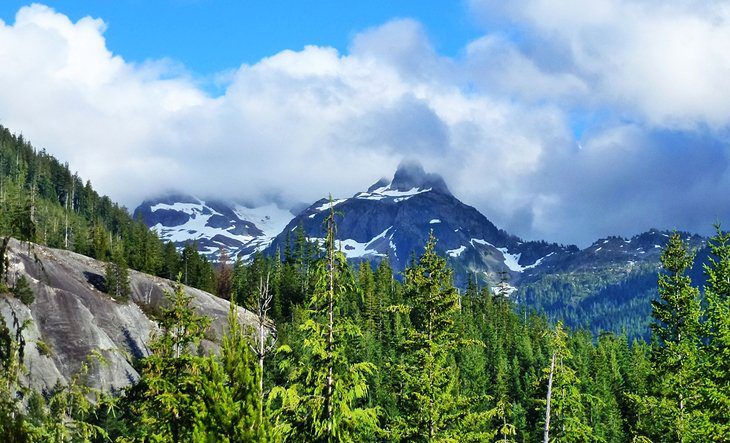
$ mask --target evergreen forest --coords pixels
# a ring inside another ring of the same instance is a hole
[[[0,235],[67,249],[107,262],[106,290],[121,303],[129,302],[127,267],[179,281],[176,290],[167,295],[167,304],[154,315],[160,329],[150,341],[150,354],[133,362],[141,378],[122,392],[102,393],[87,388],[84,367],[68,384],[40,393],[23,386],[24,324],[18,321],[0,322],[0,441],[15,442],[386,442],[730,442],[730,235],[718,226],[704,264],[705,284],[698,288],[689,276],[696,255],[678,235],[672,236],[662,254],[649,341],[570,328],[516,304],[508,295],[470,283],[465,290],[456,289],[447,260],[435,253],[436,238],[432,237],[398,279],[386,259],[376,265],[348,263],[335,238],[337,220],[344,216],[331,210],[325,224],[326,241],[316,244],[297,234],[277,256],[230,262],[224,254],[215,268],[190,245],[180,253],[107,197],[102,197],[51,156],[3,129],[0,133]],[[227,328],[217,353],[201,353],[198,346],[211,321],[195,312],[181,284],[200,287],[232,302]],[[0,291],[30,304],[34,301],[26,282],[22,279]],[[246,328],[237,321],[237,305],[255,313],[258,323]],[[103,364],[99,356],[89,355],[88,365]]]

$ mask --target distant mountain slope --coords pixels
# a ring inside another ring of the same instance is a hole
[[[134,210],[134,217],[141,217],[147,226],[156,230],[163,240],[172,242],[179,247],[183,247],[187,242],[196,241],[200,252],[214,258],[222,247],[232,255],[239,254],[247,257],[254,252],[265,248],[293,216],[289,211],[272,204],[259,207],[251,207],[214,200],[204,200],[188,195],[173,194],[161,198],[146,200]]]
[[[348,198],[334,199],[331,203],[326,199],[319,200],[296,216],[266,249],[271,254],[275,248],[281,248],[294,230],[301,226],[310,238],[324,238],[323,223],[331,205],[342,216],[338,218],[337,236],[347,257],[354,260],[379,260],[386,256],[397,271],[404,270],[412,255],[421,252],[432,230],[438,240],[437,251],[448,258],[456,269],[457,283],[464,285],[468,275],[473,275],[483,281],[496,281],[500,272],[509,272],[516,283],[526,271],[549,266],[553,261],[575,249],[545,242],[526,242],[499,229],[474,208],[459,201],[450,191],[441,177],[426,173],[419,164],[405,163],[399,167],[391,181],[382,179],[365,191]]]
[[[552,319],[562,319],[572,327],[587,327],[596,332],[602,330],[625,331],[631,336],[646,336],[651,309],[649,301],[655,296],[660,254],[671,232],[652,230],[627,239],[615,236],[600,239],[584,249],[540,241],[525,241],[500,229],[476,209],[462,202],[452,194],[442,177],[427,172],[417,163],[407,162],[400,165],[391,180],[381,179],[366,190],[347,197],[318,200],[294,217],[274,211],[266,230],[260,218],[267,210],[257,210],[257,216],[242,216],[241,208],[180,196],[145,203],[138,209],[148,224],[179,245],[194,238],[205,253],[215,253],[221,245],[234,249],[244,258],[261,248],[269,255],[286,251],[286,241],[293,249],[299,227],[308,239],[321,241],[324,236],[324,222],[331,205],[338,215],[337,240],[349,260],[377,262],[387,257],[398,274],[408,265],[412,257],[421,253],[431,230],[438,239],[437,252],[446,257],[454,270],[455,284],[464,289],[471,278],[480,287],[493,287],[506,277],[514,291],[511,296],[519,305],[545,313]],[[699,252],[693,276],[698,284],[702,283],[701,261],[706,255],[706,239],[696,235],[682,234],[692,247]]]
[[[545,313],[553,320],[561,319],[570,327],[586,327],[597,333],[601,331],[625,332],[629,337],[648,337],[651,309],[650,301],[657,296],[657,276],[661,269],[660,260],[661,253],[672,232],[653,229],[628,239],[614,236],[598,240],[588,247],[569,255],[554,263],[552,268],[531,275],[523,280],[514,296],[518,303]],[[695,285],[700,287],[704,284],[703,265],[707,258],[707,238],[687,233],[679,233],[696,253],[695,264],[690,274]]]
[[[123,388],[138,378],[131,360],[149,354],[147,344],[151,333],[156,330],[156,323],[146,314],[158,309],[164,301],[163,294],[174,290],[171,281],[130,270],[131,295],[128,303],[120,303],[94,287],[103,279],[105,263],[75,253],[17,241],[12,239],[8,248],[8,276],[11,287],[20,276],[26,276],[35,295],[35,300],[29,307],[7,294],[0,293],[0,314],[8,325],[12,325],[11,310],[15,312],[21,322],[30,321],[24,333],[26,339],[25,366],[30,370],[27,376],[30,385],[39,390],[49,390],[58,381],[66,383],[91,353],[97,351],[106,359],[106,364],[91,364],[88,376],[88,385],[106,391]],[[228,302],[203,291],[186,286],[185,291],[193,297],[193,306],[213,320],[203,345],[209,349],[221,337],[229,307]],[[253,325],[254,315],[240,308],[239,315],[242,322]]]

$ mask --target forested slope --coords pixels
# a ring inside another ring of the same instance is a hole
[[[208,291],[215,290],[215,279],[212,265],[200,254],[192,243],[179,253],[171,242],[166,244],[140,220],[133,220],[126,209],[111,201],[110,197],[98,195],[88,180],[85,184],[81,177],[44,150],[37,150],[20,135],[16,136],[0,125],[0,237],[6,236],[51,247],[67,249],[103,261],[110,261],[116,252],[116,261],[135,270],[175,280],[179,272],[183,272],[183,283]]]

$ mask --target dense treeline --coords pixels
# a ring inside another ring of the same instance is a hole
[[[172,243],[165,243],[140,220],[132,219],[126,209],[111,201],[110,197],[98,195],[88,180],[85,184],[77,174],[72,174],[67,164],[63,164],[43,150],[38,151],[20,135],[15,135],[0,125],[0,236],[11,236],[21,240],[74,251],[104,261],[108,261],[147,273],[173,279],[182,271],[184,283],[212,292],[215,287],[213,266],[205,257],[199,254],[194,244],[189,245],[179,253]]]
[[[257,257],[249,264],[237,263],[219,271],[227,275],[230,297],[259,315],[259,322],[249,330],[242,329],[232,311],[219,355],[200,355],[197,346],[209,322],[195,313],[180,287],[157,319],[161,329],[150,344],[151,354],[135,363],[142,378],[117,397],[99,396],[88,402],[90,392],[83,390],[83,371],[70,385],[42,395],[27,392],[17,381],[23,346],[18,324],[0,329],[3,378],[0,387],[0,430],[6,441],[262,441],[323,442],[346,441],[412,441],[701,442],[730,440],[730,235],[718,230],[706,268],[705,303],[687,275],[695,257],[678,235],[672,237],[662,255],[659,290],[652,308],[652,343],[606,334],[597,337],[586,331],[572,331],[559,322],[552,327],[543,316],[516,310],[511,299],[472,284],[462,293],[453,286],[452,271],[434,249],[434,237],[398,282],[385,259],[374,270],[367,262],[354,269],[338,249],[334,236],[334,213],[330,213],[324,245],[295,240],[282,259]],[[276,330],[271,329],[270,316],[277,320]]]
[[[533,309],[546,314],[551,321],[563,320],[570,328],[588,328],[596,335],[608,330],[625,333],[630,339],[637,338],[648,339],[651,319],[651,307],[649,303],[657,289],[657,276],[658,265],[648,263],[636,267],[628,275],[610,270],[597,270],[543,275],[533,282],[521,284],[515,296],[521,302]]]

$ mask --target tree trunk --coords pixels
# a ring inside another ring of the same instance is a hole
[[[334,255],[334,212],[332,211],[328,224],[328,240],[329,244],[327,245],[328,253],[328,321],[327,355],[328,363],[328,372],[326,386],[326,407],[327,435],[331,434],[332,430],[332,420],[333,416],[332,411],[333,377],[333,319],[334,315],[333,311],[334,295],[334,274],[335,270]]]
[[[550,419],[551,399],[553,378],[555,366],[555,360],[556,356],[554,352],[552,356],[548,383],[548,387],[546,401],[546,408],[545,419],[544,434],[543,443],[549,443],[549,431]]]

